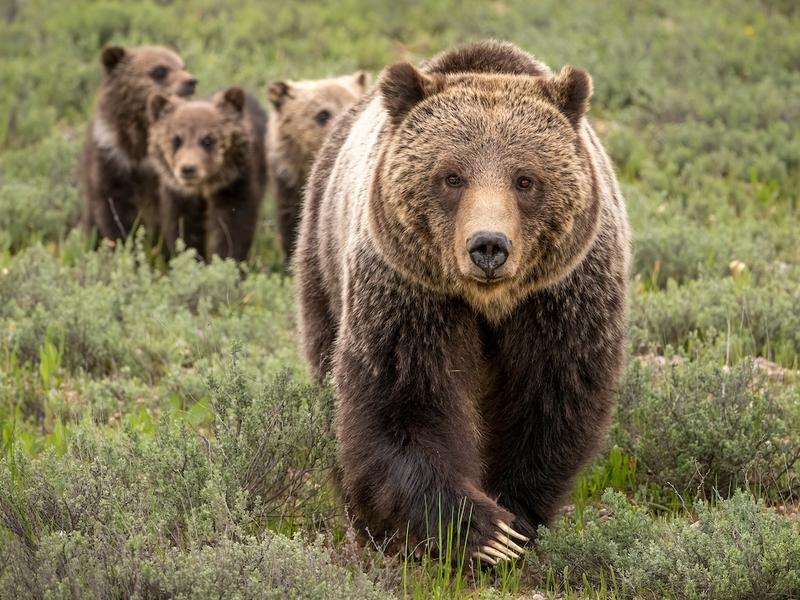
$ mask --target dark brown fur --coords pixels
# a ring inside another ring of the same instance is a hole
[[[169,49],[161,47],[140,47],[134,48],[106,47],[101,55],[104,77],[93,118],[88,128],[81,165],[81,171],[85,200],[81,226],[87,231],[96,229],[99,237],[114,240],[127,238],[136,223],[143,224],[154,241],[158,234],[158,177],[147,159],[148,141],[147,99],[151,93],[177,94],[187,96],[193,93],[197,81],[186,70],[181,58]],[[164,70],[164,78],[160,77],[159,67]]]
[[[161,218],[167,255],[174,254],[176,241],[180,237],[204,259],[209,260],[212,255],[243,261],[247,256],[252,243],[258,221],[258,214],[266,183],[266,168],[264,152],[266,114],[256,99],[236,86],[214,95],[211,101],[188,101],[156,95],[150,101],[151,130],[150,135],[150,154],[161,179],[160,196]],[[187,175],[186,169],[195,170]]]
[[[626,211],[610,163],[587,121],[575,112],[587,108],[592,82],[586,74],[566,66],[557,77],[529,55],[506,44],[487,42],[443,53],[418,72],[406,65],[388,68],[376,91],[340,119],[322,150],[310,177],[295,262],[301,334],[305,354],[317,379],[332,371],[337,398],[335,428],[340,447],[343,492],[360,524],[376,536],[397,534],[412,546],[436,535],[438,514],[469,531],[469,550],[479,548],[495,530],[494,519],[502,518],[530,537],[554,516],[578,471],[595,452],[607,429],[623,357],[629,253]],[[489,224],[507,232],[514,245],[498,282],[480,280],[473,272],[461,233]],[[464,175],[464,186],[443,187],[443,174],[456,171]],[[519,168],[536,181],[530,189],[513,188]],[[459,503],[468,499],[467,513],[458,520]]]
[[[298,81],[271,81],[267,87],[267,94],[271,105],[268,150],[268,166],[271,184],[276,202],[276,211],[281,245],[288,263],[293,252],[302,203],[302,190],[314,159],[337,117],[351,107],[364,92],[368,84],[368,78],[365,72],[359,71],[351,75],[329,79]]]

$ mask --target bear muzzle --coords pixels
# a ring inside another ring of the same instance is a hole
[[[179,186],[187,190],[196,191],[203,183],[206,177],[206,170],[203,164],[196,161],[188,160],[183,160],[174,166],[173,171],[173,175]]]
[[[184,97],[189,97],[193,95],[196,89],[198,81],[196,78],[190,77],[190,78],[183,80],[177,87],[175,92],[177,96]]]
[[[499,271],[506,261],[511,251],[512,242],[506,235],[500,232],[484,231],[479,231],[467,238],[467,250],[473,264],[479,268],[483,276],[478,278],[487,281],[501,278]]]

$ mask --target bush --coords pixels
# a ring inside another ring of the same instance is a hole
[[[91,598],[131,597],[147,599],[176,598],[309,599],[371,600],[392,597],[364,575],[350,571],[336,564],[329,550],[321,541],[306,543],[300,539],[267,533],[260,538],[250,537],[235,541],[223,539],[217,544],[186,549],[164,548],[154,552],[142,547],[139,539],[112,541],[84,535],[79,532],[55,532],[42,538],[33,553],[15,543],[0,545],[0,594],[8,598]],[[36,565],[33,570],[26,563]]]
[[[534,567],[542,584],[549,580],[554,591],[568,589],[586,592],[600,588],[619,598],[673,598],[681,600],[746,600],[758,598],[793,599],[800,590],[800,520],[780,516],[746,493],[740,492],[716,505],[704,502],[698,504],[696,522],[680,517],[667,522],[654,518],[630,503],[622,493],[608,491],[603,497],[603,509],[591,508],[585,512],[586,524],[579,529],[568,519],[562,519],[552,529],[540,528],[537,544],[539,558],[534,559]]]
[[[284,368],[302,369],[292,342],[293,334],[291,291],[280,274],[252,274],[244,281],[234,262],[216,260],[209,266],[201,265],[190,251],[176,258],[166,274],[149,266],[140,253],[84,250],[80,236],[72,236],[56,256],[39,244],[24,249],[0,275],[0,296],[9,300],[0,304],[0,329],[4,338],[3,359],[14,364],[21,381],[40,380],[28,394],[0,396],[2,410],[21,409],[24,418],[58,409],[58,417],[78,420],[83,412],[92,411],[98,388],[93,382],[103,381],[118,390],[117,401],[142,401],[153,409],[175,394],[200,399],[208,395],[206,382],[199,375],[220,364],[236,341],[248,338],[255,332],[262,343],[246,348],[248,376],[260,382]],[[113,404],[104,393],[102,411],[107,412]],[[143,382],[152,387],[150,394],[140,388]]]
[[[3,597],[82,594],[104,597],[114,592],[151,597],[184,593],[191,588],[193,572],[202,597],[216,589],[256,590],[258,584],[274,590],[276,597],[352,597],[377,597],[370,583],[333,565],[320,542],[307,548],[300,539],[291,540],[265,531],[267,525],[286,531],[301,528],[305,531],[336,517],[336,506],[328,480],[333,460],[333,439],[329,429],[332,400],[329,390],[295,383],[285,372],[258,394],[251,395],[242,372],[234,361],[223,376],[211,383],[210,405],[170,415],[155,426],[153,434],[141,419],[103,434],[88,421],[71,428],[62,449],[55,446],[34,459],[13,444],[0,464],[0,536],[5,553],[0,581]]]
[[[625,453],[636,457],[637,480],[641,484],[674,491],[688,500],[696,498],[710,499],[731,497],[737,489],[749,489],[775,501],[800,492],[800,440],[795,434],[800,428],[800,397],[795,386],[768,386],[760,372],[754,372],[751,360],[727,368],[719,366],[711,356],[703,355],[692,361],[677,359],[655,372],[640,361],[633,361],[624,378],[612,437]]]
[[[704,344],[726,346],[731,360],[739,360],[746,356],[762,356],[788,367],[797,367],[800,363],[800,288],[797,284],[797,267],[789,267],[782,272],[776,272],[757,284],[753,284],[746,269],[738,275],[719,279],[707,279],[692,281],[680,286],[672,282],[663,290],[641,291],[633,298],[631,314],[631,335],[634,352],[642,353],[654,350],[660,353],[666,352],[669,346],[692,352],[692,345]]]

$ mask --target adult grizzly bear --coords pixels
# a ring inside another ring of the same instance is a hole
[[[266,114],[256,99],[241,88],[234,86],[216,94],[210,101],[188,101],[156,94],[150,98],[149,113],[152,124],[150,132],[150,157],[160,176],[160,209],[166,255],[174,254],[176,240],[180,237],[204,259],[209,260],[213,255],[242,261],[246,259],[256,230],[260,205],[266,187],[266,170],[264,146]]]
[[[368,83],[367,72],[358,71],[350,75],[327,79],[295,81],[271,81],[267,87],[267,95],[272,107],[269,118],[269,140],[267,144],[269,177],[276,201],[278,228],[285,257],[288,263],[293,253],[302,203],[302,191],[315,157],[337,117],[351,107],[365,93]]]
[[[437,532],[438,514],[468,532],[468,551],[485,563],[516,556],[520,549],[510,538],[523,539],[553,517],[581,466],[590,458],[606,432],[624,353],[629,247],[626,212],[611,164],[584,116],[591,93],[590,75],[566,65],[556,76],[534,58],[509,44],[483,42],[443,53],[419,69],[402,63],[386,68],[375,91],[338,121],[310,175],[295,264],[303,349],[317,379],[332,370],[337,402],[334,426],[340,449],[342,490],[357,519],[375,535],[399,533],[412,546]],[[459,502],[468,499],[469,509],[460,515]]]
[[[87,232],[96,227],[99,237],[113,240],[127,237],[137,221],[145,226],[153,240],[158,236],[158,178],[148,159],[148,136],[147,99],[153,93],[176,94],[182,96],[191,96],[198,82],[187,70],[180,56],[167,48],[156,46],[126,48],[111,46],[102,50],[101,59],[104,70],[104,78],[97,101],[95,114],[88,128],[81,165],[81,171],[85,199],[81,225]]]

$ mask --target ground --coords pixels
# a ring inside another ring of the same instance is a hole
[[[49,1],[0,2],[0,464],[0,597],[138,596],[142,597],[457,598],[543,597],[584,598],[800,598],[800,391],[797,386],[800,349],[800,128],[800,10],[794,1],[659,2],[464,2],[424,0],[412,4],[350,0],[328,4],[242,1],[236,7],[209,1],[140,3],[78,0],[65,12]],[[187,252],[167,268],[144,242],[127,251],[100,246],[72,231],[80,211],[76,165],[94,91],[100,79],[99,52],[104,44],[174,43],[200,81],[201,95],[237,82],[262,95],[267,80],[314,78],[367,69],[376,75],[387,62],[422,59],[454,43],[484,37],[508,38],[557,68],[568,62],[591,72],[596,86],[590,117],[616,164],[629,207],[634,236],[630,361],[618,394],[620,404],[605,451],[579,479],[570,505],[519,567],[453,577],[451,566],[462,559],[454,531],[450,561],[404,560],[358,544],[328,479],[335,447],[330,434],[331,391],[310,385],[295,345],[292,277],[284,273],[269,199],[244,279],[231,263],[200,264]]]

